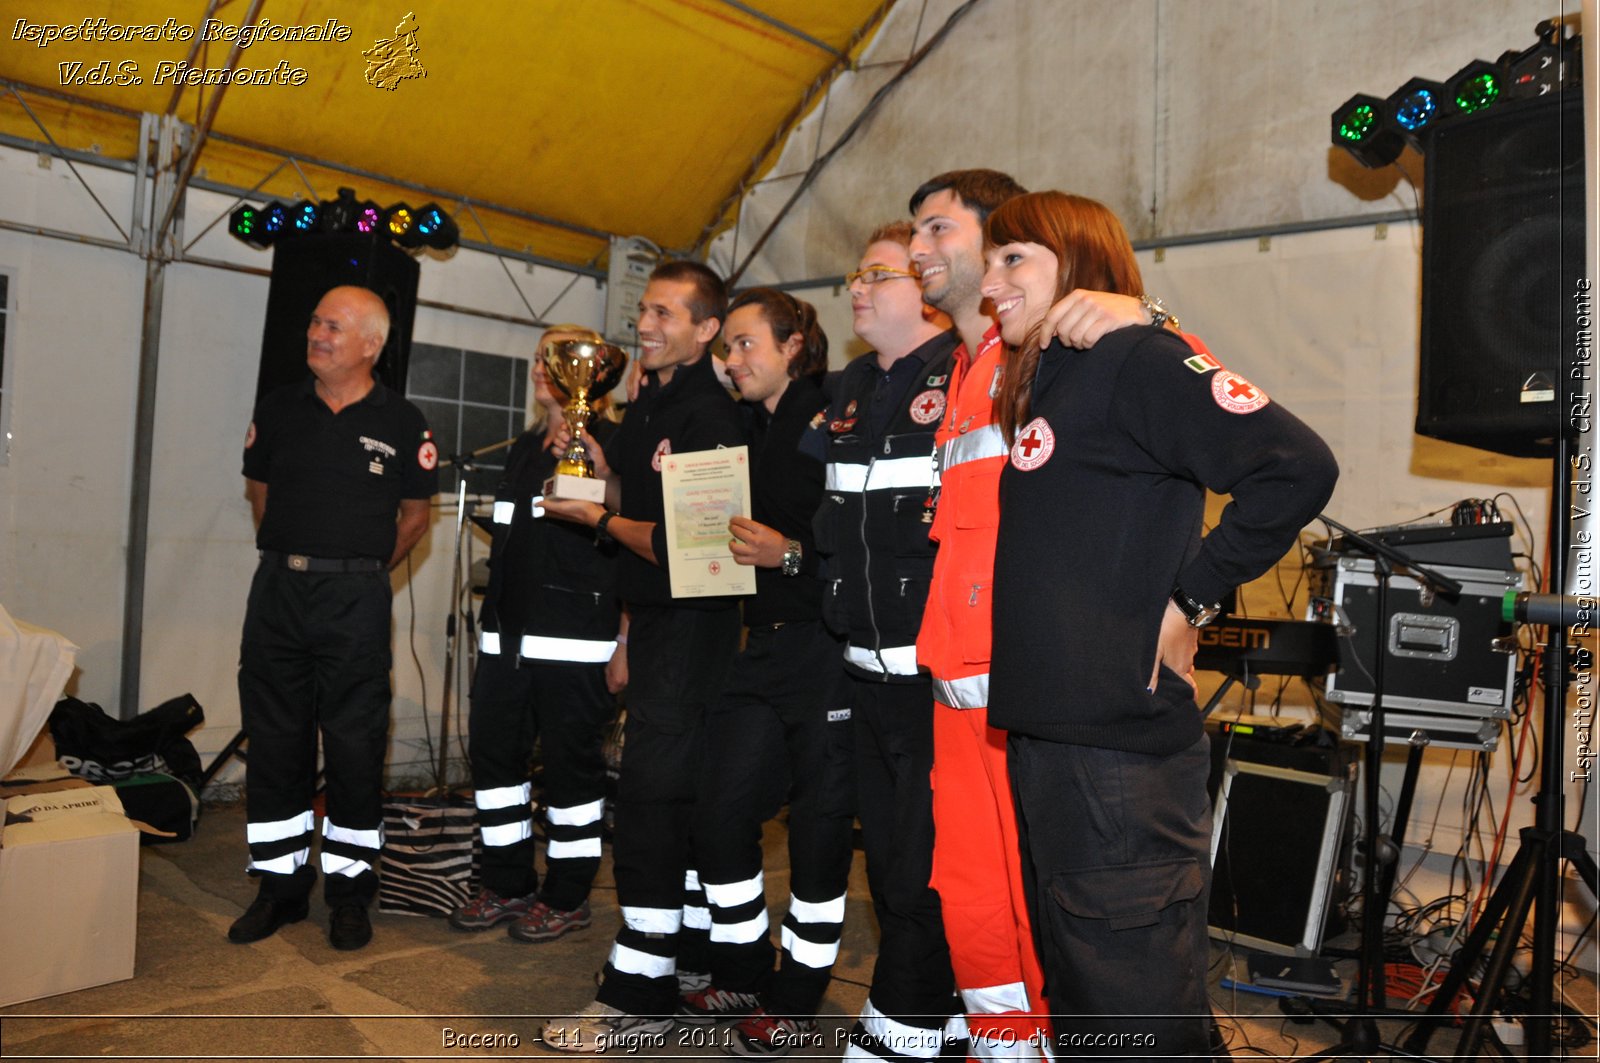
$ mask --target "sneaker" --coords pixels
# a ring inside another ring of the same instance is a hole
[[[636,1053],[664,1047],[675,1025],[670,1018],[634,1016],[595,1000],[573,1016],[556,1017],[549,1020],[542,1029],[542,1040],[546,1048],[563,1052],[596,1054],[618,1049]]]
[[[747,1018],[760,1010],[760,1000],[755,994],[743,992],[723,990],[710,986],[704,989],[682,994],[675,1017],[685,1024],[704,1025]]]
[[[508,936],[521,942],[536,943],[550,941],[569,933],[588,928],[592,921],[591,907],[587,901],[574,910],[566,911],[556,910],[541,901],[534,901],[508,930]]]
[[[487,929],[506,921],[520,918],[528,912],[533,901],[533,897],[505,898],[487,888],[480,888],[476,897],[464,906],[451,913],[447,921],[452,928],[465,931],[479,931]]]
[[[680,996],[685,996],[692,993],[709,989],[712,981],[710,973],[686,970],[679,968],[675,974]]]
[[[799,1020],[775,1017],[758,1008],[751,1016],[739,1022],[733,1029],[734,1036],[725,1047],[729,1054],[748,1057],[765,1057],[785,1055],[800,1047],[821,1048],[822,1036],[819,1024],[813,1019]]]

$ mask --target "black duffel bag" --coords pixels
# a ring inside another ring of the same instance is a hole
[[[183,694],[126,721],[113,718],[99,706],[68,696],[58,701],[48,721],[59,763],[74,775],[98,784],[118,786],[128,815],[177,835],[170,840],[143,833],[140,841],[183,840],[191,835],[199,813],[198,793],[203,784],[201,758],[186,734],[204,722],[204,710],[191,694]]]

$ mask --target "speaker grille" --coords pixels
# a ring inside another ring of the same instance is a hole
[[[371,289],[384,300],[390,315],[389,336],[375,368],[375,376],[390,389],[404,395],[420,267],[416,261],[385,240],[358,234],[326,234],[284,240],[275,244],[257,385],[256,400],[280,386],[301,380],[308,372],[306,361],[306,334],[311,316],[323,294],[335,286],[356,285]]]
[[[1574,287],[1583,267],[1584,190],[1582,109],[1577,92],[1487,111],[1440,127],[1429,145],[1425,187],[1420,382],[1416,430],[1420,434],[1516,456],[1549,456],[1564,421],[1558,398],[1575,349]]]

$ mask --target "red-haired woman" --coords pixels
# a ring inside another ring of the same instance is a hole
[[[1206,922],[1210,809],[1205,787],[1210,761],[1191,678],[1197,631],[1228,592],[1276,563],[1330,496],[1338,469],[1322,439],[1262,391],[1160,328],[1132,327],[1109,333],[1085,351],[1039,341],[1046,310],[1077,287],[1139,294],[1141,278],[1122,224],[1102,203],[1044,191],[1010,199],[987,218],[984,293],[997,307],[1002,338],[1013,351],[996,399],[997,419],[1010,452],[1000,480],[989,720],[1009,732],[1007,751],[1035,931],[1061,1050],[1078,1054],[1207,1055],[1209,1048]],[[1211,534],[1201,537],[1206,488],[1233,497]]]

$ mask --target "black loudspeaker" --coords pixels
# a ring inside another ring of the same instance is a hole
[[[388,340],[376,366],[376,378],[397,393],[404,394],[420,269],[419,263],[384,239],[362,234],[319,234],[286,239],[275,244],[256,394],[256,400],[277,387],[301,380],[308,372],[306,364],[306,331],[314,309],[327,290],[342,285],[357,285],[371,289],[383,299],[391,316]]]
[[[1260,722],[1223,721],[1212,732],[1212,768],[1209,786],[1214,802],[1212,855],[1213,873],[1208,919],[1211,937],[1283,955],[1310,955],[1319,951],[1330,914],[1349,892],[1348,869],[1352,837],[1351,798],[1357,777],[1353,746],[1334,742],[1329,732],[1299,730],[1291,736],[1269,718],[1244,718]]]
[[[1513,101],[1438,127],[1428,147],[1424,204],[1420,382],[1417,433],[1513,456],[1549,457],[1568,415],[1558,404],[1558,385],[1571,368],[1578,335],[1573,299],[1584,265],[1584,139],[1581,95],[1575,91],[1526,101]]]

